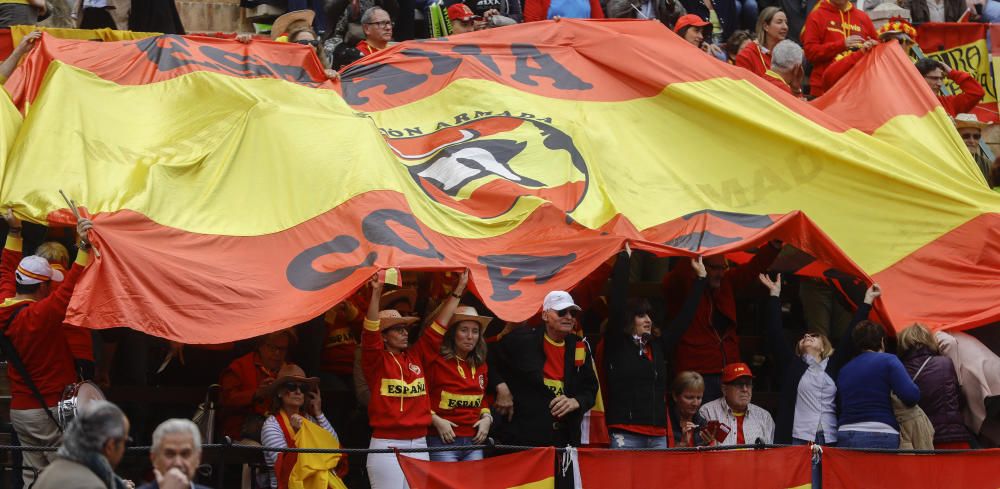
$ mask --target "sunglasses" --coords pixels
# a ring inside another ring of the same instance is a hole
[[[289,393],[298,391],[303,393],[308,392],[309,388],[308,384],[301,383],[295,382],[287,382],[282,385],[282,389]]]
[[[298,40],[293,42],[296,42],[294,43],[316,47],[320,44],[318,40]]]
[[[579,316],[580,311],[572,308],[567,308],[556,312],[559,317],[563,317],[570,316],[575,318]]]

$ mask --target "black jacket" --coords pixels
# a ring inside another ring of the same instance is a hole
[[[707,282],[706,278],[696,280],[680,312],[665,329],[662,336],[652,336],[648,342],[652,355],[652,361],[640,351],[634,339],[625,329],[630,329],[632,318],[628,317],[625,305],[628,288],[629,258],[627,253],[621,252],[616,260],[612,277],[609,318],[603,341],[603,373],[606,377],[605,412],[607,425],[625,424],[661,427],[667,427],[666,410],[667,375],[666,356],[676,347],[676,343],[690,325]]]
[[[794,345],[790,348],[785,342],[782,330],[780,299],[773,296],[769,297],[765,313],[765,322],[767,330],[767,346],[777,372],[783,372],[780,378],[778,410],[775,420],[774,444],[791,444],[799,382],[808,368],[808,364],[794,353]],[[861,302],[847,330],[839,341],[827,364],[825,373],[836,383],[840,368],[855,356],[853,350],[851,338],[854,328],[859,322],[867,318],[871,310],[871,306]]]
[[[505,382],[513,395],[514,415],[510,422],[503,423],[496,434],[504,443],[531,446],[547,446],[580,445],[582,416],[594,406],[598,385],[590,349],[586,348],[585,360],[581,366],[576,367],[575,354],[577,345],[583,339],[571,334],[565,338],[564,395],[577,400],[581,406],[557,422],[552,416],[549,404],[556,395],[542,382],[545,357],[543,344],[545,328],[520,328],[505,336],[491,353],[489,382],[492,389]]]

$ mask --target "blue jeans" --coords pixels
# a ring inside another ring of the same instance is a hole
[[[612,429],[609,433],[611,441],[611,448],[616,449],[653,448],[667,448],[667,441],[665,436],[652,436],[639,434],[626,431]]]
[[[483,459],[483,454],[482,450],[455,450],[453,451],[433,451],[429,453],[431,461],[455,462],[479,460]],[[472,437],[455,437],[453,443],[447,444],[438,436],[427,436],[427,447],[460,447],[474,445]]]
[[[840,448],[865,448],[888,449],[899,449],[900,439],[898,434],[859,431],[838,431],[837,436],[838,440],[837,445]]]

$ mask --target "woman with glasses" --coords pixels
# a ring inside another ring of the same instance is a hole
[[[859,307],[847,331],[835,351],[830,341],[825,335],[806,332],[792,348],[788,348],[782,326],[780,297],[781,289],[781,278],[780,273],[775,281],[762,273],[759,280],[770,290],[765,316],[767,346],[775,364],[775,371],[783,373],[780,379],[780,396],[774,436],[774,443],[800,445],[812,442],[819,444],[836,445],[838,425],[836,404],[837,390],[836,380],[842,366],[852,358],[851,338],[855,327],[870,314],[873,301],[880,296],[880,288],[876,283],[866,290],[864,301]]]
[[[271,399],[271,415],[265,420],[261,433],[262,446],[284,448],[295,447],[294,441],[295,435],[302,427],[306,420],[323,428],[336,438],[337,434],[323,413],[321,407],[321,400],[318,388],[319,381],[318,377],[306,377],[304,371],[295,364],[285,364],[278,373],[277,379],[267,388]],[[271,489],[286,488],[288,483],[287,477],[295,463],[279,463],[279,452],[264,451],[264,457],[269,469],[270,485]],[[346,468],[346,458],[342,458],[341,467]]]
[[[701,258],[689,261],[697,276],[680,312],[667,327],[662,336],[654,326],[651,316],[652,308],[647,300],[639,298],[626,299],[628,292],[629,253],[620,252],[613,270],[608,324],[603,339],[603,364],[607,389],[605,407],[611,447],[617,449],[646,448],[667,448],[667,381],[666,358],[673,350],[677,342],[691,323],[707,282],[707,272]]]

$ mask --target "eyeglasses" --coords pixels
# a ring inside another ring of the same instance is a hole
[[[570,307],[556,312],[560,318],[561,317],[571,316],[575,318],[578,317],[580,311]]]
[[[296,391],[304,393],[308,391],[308,386],[309,385],[295,382],[287,382],[282,385],[282,389],[289,393],[296,392]]]
[[[394,22],[392,21],[379,21],[375,22],[369,22],[364,25],[370,25],[375,26],[379,28],[388,28],[394,26]]]
[[[977,133],[965,133],[960,136],[964,139],[971,139],[977,141],[981,140],[981,134]]]
[[[295,43],[305,45],[316,47],[319,45],[319,41],[314,39],[312,40],[300,40],[294,41]]]

